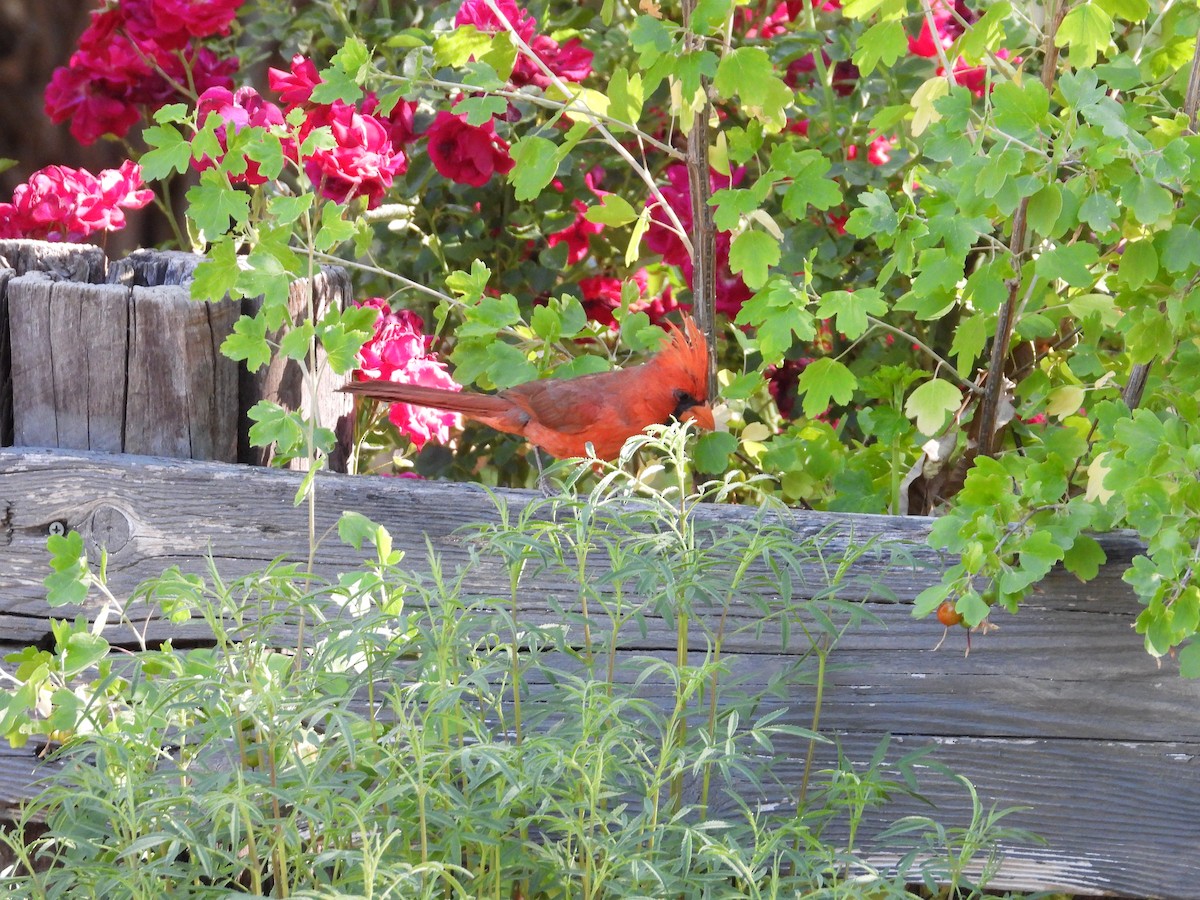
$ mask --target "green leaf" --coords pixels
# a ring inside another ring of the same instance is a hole
[[[733,4],[733,0],[698,0],[692,13],[691,28],[696,34],[710,34],[717,30],[726,22]]]
[[[1157,252],[1152,241],[1148,240],[1130,241],[1125,245],[1118,268],[1117,279],[1131,289],[1136,290],[1153,281],[1158,272],[1159,264]]]
[[[328,201],[322,206],[319,228],[314,242],[317,250],[324,252],[332,249],[341,243],[353,237],[355,233],[355,223],[346,216],[346,205]]]
[[[193,300],[219,302],[234,290],[241,273],[235,243],[231,240],[224,240],[212,245],[206,259],[199,264],[194,271],[189,294]]]
[[[602,195],[600,204],[591,206],[585,211],[584,217],[589,222],[611,226],[621,226],[638,219],[638,213],[624,198],[614,193],[609,193]]]
[[[1174,205],[1171,193],[1148,176],[1142,175],[1125,182],[1121,188],[1121,199],[1124,205],[1131,208],[1137,221],[1144,225],[1151,225],[1172,212]]]
[[[985,56],[985,50],[999,48],[1006,32],[1006,21],[1013,11],[1011,4],[1003,0],[987,7],[982,17],[970,26],[959,42],[959,53],[971,61],[981,61]]]
[[[692,456],[697,471],[707,474],[718,474],[724,472],[727,468],[729,456],[737,449],[737,439],[730,432],[712,432],[700,436]]]
[[[1167,233],[1163,243],[1161,258],[1163,268],[1170,273],[1183,273],[1196,266],[1200,266],[1200,232],[1191,224],[1180,224],[1172,227]]]
[[[897,60],[908,53],[908,38],[901,22],[897,20],[877,22],[858,37],[852,60],[865,76],[878,66],[885,71],[895,64]]]
[[[836,317],[835,328],[849,339],[853,340],[865,333],[868,327],[868,316],[883,316],[888,310],[888,305],[878,290],[871,288],[864,288],[853,292],[843,291],[833,291],[822,294],[821,303],[815,314],[819,318]]]
[[[72,530],[63,535],[50,535],[47,540],[47,548],[51,555],[50,564],[53,572],[43,580],[47,591],[47,603],[52,607],[81,604],[87,599],[90,577],[82,537],[77,531]]]
[[[850,402],[858,385],[858,379],[844,364],[830,357],[825,357],[816,360],[805,367],[798,378],[797,389],[798,394],[803,396],[803,412],[806,417],[813,418],[822,413],[830,406],[831,400],[843,406]]]
[[[67,678],[75,677],[107,656],[110,646],[107,640],[100,635],[84,631],[70,634],[63,652],[63,675]]]
[[[247,412],[248,418],[255,423],[249,430],[251,446],[264,447],[274,444],[282,457],[293,458],[299,455],[304,443],[305,429],[303,419],[299,413],[286,410],[282,406],[262,399]]]
[[[1045,185],[1030,198],[1027,210],[1028,224],[1039,234],[1045,237],[1052,237],[1056,235],[1055,225],[1059,218],[1063,207],[1063,203],[1061,189],[1057,183],[1052,182]]]
[[[280,351],[285,357],[295,360],[302,360],[307,357],[312,339],[315,335],[315,326],[310,321],[303,321],[290,328],[280,341]]]
[[[639,15],[629,30],[629,43],[639,55],[639,66],[644,70],[648,69],[672,48],[674,42],[665,22],[648,15]]]
[[[191,165],[192,150],[190,145],[173,125],[146,126],[142,132],[143,139],[152,149],[143,154],[139,160],[143,176],[148,181],[162,180],[174,172],[185,173]]]
[[[1003,81],[995,85],[991,95],[996,127],[1014,137],[1021,139],[1036,138],[1042,128],[1049,124],[1049,95],[1044,86],[1037,79],[1027,79],[1019,84],[1011,81]]]
[[[794,342],[794,337],[802,341],[812,340],[816,333],[814,316],[807,308],[807,299],[802,289],[789,279],[776,276],[743,305],[736,318],[737,324],[751,326],[757,329],[757,345],[766,365],[778,364]]]
[[[304,193],[293,197],[280,195],[271,197],[268,202],[268,211],[280,225],[291,224],[311,208],[315,195],[308,193]]]
[[[709,204],[715,208],[713,219],[715,225],[719,231],[734,231],[740,224],[742,218],[760,207],[762,199],[757,191],[741,188],[729,188],[716,191],[709,200]]]
[[[452,32],[437,38],[434,42],[433,53],[436,66],[455,68],[461,67],[471,59],[480,57],[490,48],[492,41],[491,35],[479,31],[472,25],[461,25]]]
[[[221,352],[227,357],[236,361],[245,361],[248,370],[252,373],[270,362],[272,355],[270,346],[266,338],[267,328],[265,318],[242,315],[235,323],[233,333],[226,337],[221,346]]]
[[[967,376],[972,370],[976,361],[986,345],[989,336],[988,331],[989,317],[981,314],[975,314],[960,320],[955,330],[950,352],[956,359],[956,369],[960,375]]]
[[[847,0],[842,5],[842,13],[849,18],[859,20],[868,18],[886,2],[886,0]]]
[[[641,116],[644,100],[643,80],[640,73],[631,74],[624,67],[616,67],[609,80],[607,94],[609,101],[608,116],[618,121],[636,125]],[[609,122],[609,128],[614,131],[625,130]]]
[[[805,150],[797,153],[781,154],[772,154],[772,168],[780,168],[784,174],[791,178],[791,183],[784,194],[783,211],[795,221],[806,219],[809,205],[819,210],[827,210],[842,202],[843,196],[838,184],[825,176],[832,166],[831,162],[816,150]]]
[[[1072,547],[1064,554],[1063,561],[1065,568],[1082,581],[1089,581],[1097,576],[1100,566],[1106,562],[1107,558],[1104,550],[1094,538],[1086,535],[1078,535]]]
[[[482,297],[490,279],[491,271],[482,261],[477,259],[472,262],[470,273],[461,270],[455,271],[446,276],[445,283],[448,290],[468,304],[477,303]]]
[[[913,390],[906,401],[904,407],[905,414],[915,421],[918,430],[924,435],[933,436],[939,433],[945,424],[951,412],[956,411],[963,401],[960,389],[945,379],[934,378]]]
[[[365,79],[370,63],[370,51],[362,40],[356,37],[349,37],[331,59],[331,65],[320,73],[322,81],[314,87],[311,97],[312,102],[329,104],[337,100],[353,104],[363,96],[361,86]]]
[[[484,125],[496,116],[502,116],[507,110],[508,102],[505,98],[491,95],[464,95],[452,108],[453,114],[465,114],[467,124],[478,127]]]
[[[337,525],[339,540],[357,550],[362,551],[364,543],[375,547],[376,537],[382,527],[364,515],[353,511],[343,511]]]
[[[1120,18],[1131,22],[1139,22],[1145,20],[1150,12],[1150,6],[1148,0],[1096,0],[1097,4],[1109,14],[1114,19]]]
[[[534,135],[530,135],[523,138],[513,145],[511,154],[515,165],[508,175],[508,181],[514,185],[516,199],[521,202],[535,199],[555,176],[559,162],[559,149],[555,143],[547,139]]]
[[[487,348],[487,373],[491,381],[499,390],[533,380],[538,374],[536,367],[530,362],[522,351],[513,345],[494,340]]]
[[[1040,277],[1051,281],[1061,279],[1071,286],[1086,287],[1095,283],[1096,279],[1090,268],[1098,263],[1099,252],[1096,246],[1092,244],[1077,243],[1077,244],[1056,247],[1044,252],[1035,262],[1035,271]]]
[[[1120,212],[1120,208],[1107,192],[1097,190],[1089,193],[1084,199],[1079,208],[1078,219],[1100,235],[1112,228]]]
[[[1099,3],[1089,0],[1072,9],[1063,19],[1056,33],[1054,42],[1057,47],[1069,47],[1071,64],[1078,68],[1091,68],[1095,63],[1098,54],[1107,50],[1111,42],[1114,25],[1113,19]]]
[[[199,183],[191,187],[186,194],[188,205],[188,216],[196,225],[205,239],[212,241],[229,231],[232,225],[245,225],[249,218],[249,195],[230,186],[225,176],[216,170],[211,169],[201,173]]]
[[[1180,668],[1180,673],[1183,677],[1191,679],[1200,678],[1200,640],[1193,639],[1179,651],[1178,657]]]
[[[765,125],[778,129],[787,122],[782,110],[793,101],[793,93],[779,77],[765,49],[755,46],[744,46],[733,50],[721,58],[712,84],[721,98],[728,100],[738,95],[741,102],[741,112],[763,121]]]
[[[736,236],[731,243],[729,255],[730,270],[734,273],[741,274],[747,286],[754,291],[766,284],[771,266],[778,264],[781,257],[779,241],[765,232],[757,230],[747,230]]]
[[[899,218],[892,205],[889,195],[884,191],[874,188],[857,196],[861,206],[852,211],[846,223],[846,230],[857,237],[863,238],[881,235],[893,235],[899,229]]]

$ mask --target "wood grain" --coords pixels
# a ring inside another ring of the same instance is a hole
[[[1010,823],[1042,834],[1050,846],[1009,845],[1000,885],[1148,897],[1200,898],[1200,692],[1200,683],[1182,680],[1172,659],[1156,665],[1131,627],[1139,607],[1120,577],[1119,566],[1139,550],[1124,534],[1102,538],[1111,565],[1086,586],[1061,571],[1051,574],[1017,616],[998,615],[999,631],[975,640],[970,656],[963,656],[965,634],[955,628],[939,651],[940,625],[910,617],[911,598],[936,580],[944,561],[924,544],[929,519],[795,513],[788,520],[798,542],[821,535],[831,555],[851,544],[874,541],[857,570],[860,598],[875,620],[847,635],[830,658],[821,729],[840,742],[849,759],[862,762],[889,733],[898,752],[933,746],[933,759],[972,779],[986,807],[1027,806]],[[41,581],[47,571],[46,534],[55,522],[80,531],[92,553],[108,549],[110,586],[120,596],[170,565],[202,573],[210,555],[226,578],[252,571],[280,556],[298,557],[307,543],[307,512],[293,503],[301,474],[159,458],[12,449],[0,453],[0,628],[12,644],[47,641],[49,614]],[[354,564],[358,555],[328,535],[342,510],[354,509],[386,525],[411,566],[425,565],[427,540],[449,571],[467,562],[468,548],[454,531],[464,523],[495,519],[495,501],[479,487],[327,474],[318,478],[316,569],[328,577]],[[756,610],[738,599],[730,609],[729,629],[745,628],[725,642],[732,676],[752,691],[789,672],[800,642],[785,642],[778,630],[755,631]],[[934,806],[902,796],[869,817],[873,829],[904,814],[931,815],[948,824],[965,824],[970,808],[964,788],[931,769],[921,791]],[[645,634],[630,637],[621,679],[639,675],[635,654],[669,658],[674,649],[674,627],[648,611]],[[761,704],[759,714],[782,708],[787,724],[810,725],[814,692],[810,676],[783,678],[784,689]],[[785,805],[798,783],[806,744],[782,740],[771,762],[778,792],[753,800]],[[532,621],[555,621],[555,601],[569,602],[560,585],[551,579],[530,581],[521,591],[522,613]],[[14,803],[26,790],[31,750],[0,753],[0,803]],[[471,593],[507,592],[507,577],[497,564],[484,564],[467,581]],[[748,522],[753,510],[712,506],[699,514],[708,523]],[[500,491],[499,500],[515,512],[533,497],[530,492]],[[669,689],[651,681],[641,688],[647,699],[669,702]],[[815,562],[799,591],[819,591],[823,578]],[[204,629],[192,624],[174,634],[202,641]],[[865,590],[874,577],[887,589]]]

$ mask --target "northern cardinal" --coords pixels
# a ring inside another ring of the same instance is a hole
[[[625,441],[652,424],[665,424],[673,417],[712,431],[715,419],[707,398],[708,356],[706,341],[690,317],[684,317],[684,331],[668,325],[668,340],[661,351],[647,362],[624,369],[560,379],[549,379],[523,383],[494,394],[462,392],[382,380],[371,380],[347,384],[342,390],[388,402],[402,402],[454,411],[502,432],[519,435],[555,458],[587,457],[589,443],[598,459],[616,459]]]

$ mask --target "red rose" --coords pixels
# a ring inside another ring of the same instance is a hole
[[[490,120],[483,126],[468,125],[465,115],[456,115],[440,110],[427,133],[429,154],[439,174],[453,181],[478,187],[487,183],[494,173],[506,174],[513,168],[514,162],[509,154],[509,145],[495,134],[494,122]]]

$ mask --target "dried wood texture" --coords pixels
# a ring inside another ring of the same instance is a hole
[[[879,542],[856,568],[856,594],[880,620],[848,635],[834,652],[826,685],[821,728],[839,741],[850,759],[864,762],[884,735],[892,734],[898,751],[934,746],[933,759],[972,779],[985,807],[1028,806],[1005,821],[1045,836],[1050,846],[1008,846],[1000,886],[1177,898],[1200,897],[1200,717],[1200,685],[1181,679],[1171,659],[1158,668],[1130,628],[1139,607],[1119,577],[1119,568],[1139,547],[1125,536],[1104,538],[1111,564],[1088,586],[1056,571],[1016,617],[998,616],[999,631],[976,641],[968,658],[959,629],[935,652],[942,628],[909,615],[911,598],[938,578],[944,561],[924,544],[929,519],[796,513],[789,523],[799,542],[824,533],[828,552],[873,539]],[[183,461],[11,449],[0,452],[0,626],[14,644],[45,641],[49,633],[42,580],[48,570],[44,536],[59,524],[80,531],[92,553],[108,548],[110,584],[119,597],[172,564],[203,573],[210,554],[226,578],[261,568],[279,556],[301,559],[308,528],[306,510],[292,503],[300,474]],[[426,538],[451,571],[469,556],[454,530],[466,522],[495,520],[494,501],[479,487],[332,475],[318,478],[317,534],[326,534],[344,509],[355,509],[388,526],[410,565],[423,566]],[[800,642],[785,647],[777,630],[727,642],[733,678],[745,677],[749,689],[766,684],[789,665]],[[962,787],[931,772],[921,789],[934,806],[900,798],[868,819],[875,826],[907,813],[934,816],[945,824],[966,824],[969,800]],[[744,799],[786,805],[802,770],[806,744],[783,739],[776,747],[772,769],[782,786],[777,795]],[[32,750],[0,753],[0,802],[10,804],[28,792]],[[788,724],[808,726],[815,692],[810,683],[794,682],[757,712],[781,708]],[[649,617],[645,636],[628,644],[628,653],[670,658],[674,650],[674,624]],[[538,579],[522,588],[523,613],[534,621],[553,618],[554,584]],[[353,564],[358,555],[329,537],[317,549],[316,568],[327,577]],[[484,566],[472,576],[471,592],[509,592],[505,572]],[[712,521],[746,521],[753,511],[724,507],[702,511]],[[734,605],[730,627],[755,621],[753,608]],[[528,501],[530,492],[507,491],[500,498],[514,510]],[[203,639],[200,626],[168,631],[164,622],[156,633]],[[911,560],[897,568],[885,542],[904,549]],[[642,691],[667,703],[667,688],[647,681]],[[820,589],[823,574],[814,566],[806,591]],[[866,588],[880,578],[894,597]]]
[[[87,245],[61,244],[39,241],[17,240],[0,241],[0,446],[11,446],[14,440],[11,341],[9,321],[8,285],[13,277],[39,271],[54,280],[93,282],[101,281],[105,266],[105,256],[100,248]]]
[[[13,269],[17,276],[33,272],[41,272],[56,280],[97,283],[103,280],[106,263],[104,251],[97,246],[26,240],[0,240],[0,268]]]
[[[8,318],[12,339],[13,444],[142,453],[232,461],[236,459],[238,414],[237,365],[219,354],[219,345],[232,330],[238,307],[232,301],[219,304],[195,303],[178,287],[149,288],[52,280],[42,273],[33,273],[8,280]]]

